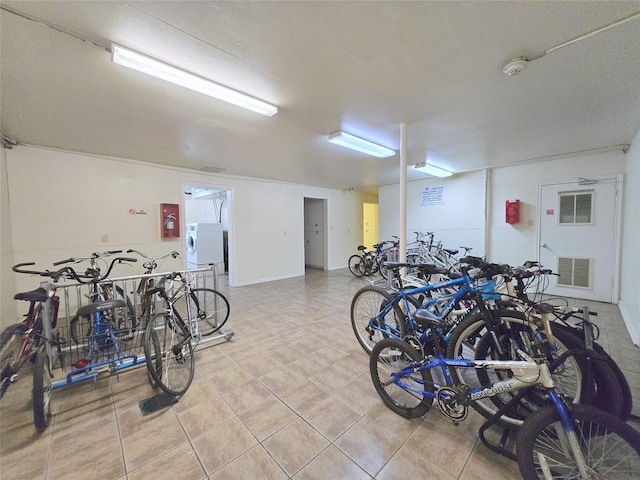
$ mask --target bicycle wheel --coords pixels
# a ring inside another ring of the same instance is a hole
[[[517,353],[517,348],[531,356],[535,355],[531,347],[536,343],[535,334],[523,313],[512,310],[497,310],[492,313],[497,321],[495,329],[495,339],[488,331],[484,313],[478,313],[468,318],[454,328],[452,335],[447,344],[447,358],[456,358],[490,360],[522,360]],[[509,370],[493,370],[458,368],[451,371],[452,380],[457,384],[463,384],[471,388],[486,388],[515,374]],[[580,398],[582,385],[582,377],[579,365],[575,358],[569,357],[561,367],[552,372],[553,379],[557,384],[558,391],[577,402]],[[547,403],[543,395],[538,396],[535,389],[525,395],[520,403],[509,410],[499,419],[502,424],[519,426],[530,412]],[[518,392],[508,392],[472,402],[472,407],[489,419]],[[556,339],[554,359],[569,348]],[[498,345],[503,353],[501,357],[498,353]]]
[[[49,357],[44,349],[37,353],[35,367],[33,374],[33,391],[32,389],[33,404],[34,422],[36,429],[43,430],[48,426],[51,413],[51,397],[53,390],[50,363]]]
[[[350,271],[354,276],[358,277],[362,277],[364,274],[363,259],[360,255],[354,254],[349,258],[348,262],[348,266]]]
[[[194,363],[193,348],[190,334],[181,326],[177,325],[169,314],[162,313],[153,317],[146,327],[144,342],[144,350],[149,374],[161,389],[172,395],[181,395],[185,393],[193,380],[194,372]],[[159,364],[158,355],[162,358],[159,371],[155,367]],[[157,337],[157,344],[154,336],[154,332]]]
[[[434,399],[423,394],[405,389],[397,384],[392,375],[421,360],[421,356],[418,351],[405,342],[396,339],[386,338],[377,343],[371,352],[369,365],[371,377],[376,390],[386,406],[396,413],[406,418],[417,418],[426,414],[431,407]],[[430,370],[420,370],[416,372],[412,369],[396,381],[415,389],[433,392],[433,382]]]
[[[25,359],[29,352],[25,352],[22,358],[18,358],[21,349],[26,328],[24,324],[19,323],[8,326],[0,335],[0,399],[3,396],[10,384],[12,378],[18,371]]]
[[[189,295],[185,295],[174,304],[174,308],[186,325],[193,325],[197,323],[198,331],[202,336],[208,336],[219,330],[224,325],[228,318],[230,313],[229,303],[225,296],[216,290],[204,288],[192,289]]]
[[[592,367],[591,373],[594,377],[594,383],[595,391],[589,399],[589,404],[608,412],[625,421],[630,418],[633,406],[633,400],[630,386],[625,375],[616,362],[611,358],[600,344],[593,342],[593,348],[596,354],[605,358],[605,360],[592,359]],[[576,346],[570,348],[584,349],[584,334],[582,330],[554,323],[552,325],[554,336],[559,337],[567,344],[567,334],[571,338],[575,338]],[[614,378],[620,388],[620,406],[616,404],[618,399],[612,398],[607,385],[607,381],[613,381]],[[586,363],[586,358],[577,356],[578,362]],[[603,363],[609,368],[604,369]]]
[[[155,379],[162,376],[162,354],[158,337],[156,330],[151,330],[149,333],[149,347],[150,355],[149,357],[145,356],[149,381],[152,387],[157,388],[158,384]],[[155,375],[152,375],[151,370],[154,370]]]
[[[588,478],[626,480],[637,479],[640,471],[640,433],[614,416],[593,407],[582,405],[572,405],[570,413],[571,421],[575,430],[581,458]],[[570,447],[568,436],[562,425],[556,406],[550,405],[535,412],[524,423],[517,434],[516,447],[518,464],[524,480],[551,479],[579,479],[584,477]]]
[[[391,299],[391,297],[383,288],[372,286],[366,286],[357,291],[352,300],[350,313],[352,328],[359,343],[367,353],[371,352],[375,344],[382,339],[388,337],[389,335],[373,328],[369,323],[373,320],[375,325],[401,338],[404,338],[404,321],[405,317],[401,310],[396,303],[385,316],[380,313]]]

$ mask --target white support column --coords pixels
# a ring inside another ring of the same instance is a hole
[[[400,209],[399,213],[400,221],[399,244],[399,262],[406,262],[407,228],[407,220],[406,218],[407,206],[407,126],[406,122],[401,124],[400,159],[400,195],[399,199]]]

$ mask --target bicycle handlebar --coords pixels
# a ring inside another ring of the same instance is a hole
[[[122,250],[110,250],[112,251],[98,252],[94,252],[89,256],[83,257],[79,257],[71,258],[55,262],[52,264],[55,266],[67,263],[78,263],[85,260],[95,260],[99,258],[116,254],[122,253]]]
[[[51,278],[55,281],[64,276],[68,278],[71,278],[81,283],[87,283],[82,281],[79,275],[70,267],[64,267],[56,271],[52,272],[48,270],[43,271],[27,270],[20,267],[35,265],[35,262],[23,262],[25,263],[20,263],[13,266],[12,270],[17,273],[52,277]]]
[[[128,249],[126,253],[136,253],[140,255],[145,258],[152,260],[158,260],[166,258],[170,256],[175,259],[175,258],[179,257],[179,253],[177,251],[173,251],[169,253],[162,256],[149,256],[141,252],[134,249]]]

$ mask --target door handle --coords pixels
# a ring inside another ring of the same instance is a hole
[[[548,248],[548,245],[545,243],[540,246],[543,248]]]

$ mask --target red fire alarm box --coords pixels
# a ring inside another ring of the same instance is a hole
[[[180,227],[179,204],[161,203],[161,207],[160,211],[161,215],[161,238],[180,238]]]
[[[520,222],[520,200],[516,199],[515,201],[511,201],[507,200],[506,203],[506,223],[511,224],[516,224]]]

